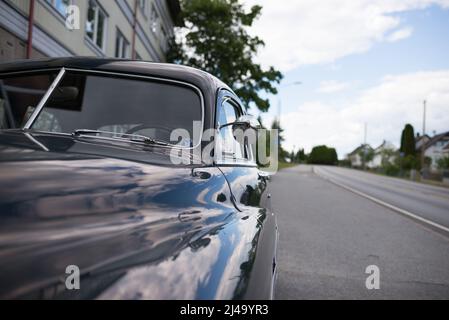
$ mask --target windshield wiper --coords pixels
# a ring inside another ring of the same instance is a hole
[[[72,136],[80,136],[84,135],[86,136],[95,135],[94,138],[106,139],[115,140],[120,140],[133,142],[137,142],[154,145],[171,146],[169,143],[161,141],[145,136],[137,134],[133,134],[119,133],[104,131],[88,129],[77,129],[72,132]],[[106,137],[98,136],[98,134],[103,135],[109,135],[112,137]],[[117,134],[121,137],[116,137]]]

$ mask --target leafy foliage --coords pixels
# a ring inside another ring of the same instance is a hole
[[[406,170],[419,169],[420,167],[419,159],[414,155],[408,155],[406,156],[398,159],[399,163],[399,165],[402,169]]]
[[[444,157],[437,160],[437,165],[439,169],[449,169],[449,157]]]
[[[401,144],[400,151],[405,154],[404,155],[404,156],[408,156],[410,155],[415,156],[416,151],[415,150],[415,142],[414,129],[412,125],[406,123],[405,127],[402,132],[401,139]]]
[[[249,35],[246,29],[251,26],[256,18],[260,15],[262,7],[255,5],[247,13],[238,0],[185,0],[180,3],[182,7],[181,13],[185,26],[186,36],[182,39],[171,39],[170,44],[170,49],[167,56],[168,61],[195,67],[213,74],[231,87],[244,103],[247,109],[252,102],[262,111],[267,111],[270,106],[269,100],[260,97],[259,92],[264,91],[275,95],[277,91],[273,85],[282,79],[282,74],[272,67],[265,70],[258,64],[253,61],[258,49],[265,44],[259,37]],[[184,31],[179,30],[178,34]]]
[[[328,148],[327,146],[324,145],[320,146],[314,146],[308,158],[308,163],[313,164],[317,164],[334,165],[338,163],[338,159],[336,151],[334,148]]]
[[[358,153],[362,161],[362,165],[364,168],[366,164],[373,160],[375,154],[373,149],[367,145],[363,145],[361,149]]]
[[[386,175],[391,176],[398,176],[400,172],[400,167],[394,164],[388,163],[383,166],[382,169]]]
[[[282,144],[282,143],[285,139],[283,136],[284,129],[281,127],[280,122],[277,118],[275,119],[274,119],[272,124],[271,127],[272,131],[273,129],[278,130],[278,157],[280,162],[286,162],[286,159],[289,158],[289,153],[285,150],[283,149]]]
[[[291,162],[296,163],[305,163],[307,160],[307,156],[304,151],[304,149],[299,149],[295,154],[294,151],[292,151],[290,156]]]

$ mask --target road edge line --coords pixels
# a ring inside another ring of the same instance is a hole
[[[362,192],[350,187],[335,181],[332,178],[326,177],[319,173],[313,167],[313,172],[323,179],[328,181],[340,187],[374,202],[380,205],[390,209],[399,213],[405,216],[421,223],[425,225],[428,225],[435,229],[439,231],[444,231],[445,235],[449,235],[449,228],[448,228],[430,220],[424,218],[406,210],[400,208],[388,203]]]

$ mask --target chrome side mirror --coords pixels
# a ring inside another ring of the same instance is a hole
[[[238,118],[235,122],[228,123],[220,126],[220,130],[225,127],[232,126],[233,131],[238,130],[236,129],[246,130],[251,128],[255,130],[259,129],[260,125],[258,121],[254,116],[250,115],[242,115],[242,116]]]

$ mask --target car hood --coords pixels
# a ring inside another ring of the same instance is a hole
[[[28,134],[21,132],[3,132],[0,136],[0,297],[7,298],[25,297],[36,298],[187,298],[210,297],[203,285],[213,286],[218,280],[210,277],[220,255],[227,254],[226,249],[218,250],[224,240],[222,230],[239,214],[233,205],[225,179],[217,168],[172,166],[168,160],[167,151],[157,147],[145,152],[116,145],[112,146],[48,135]],[[75,264],[81,271],[81,290],[70,291],[65,288],[66,268]],[[241,237],[241,230],[233,232],[231,227],[225,237],[234,237],[233,241],[245,245],[251,241]],[[170,281],[180,282],[187,281],[185,289],[166,291]],[[197,270],[191,270],[193,258],[199,265]],[[219,297],[226,298],[233,297],[224,290]],[[142,276],[151,288],[142,288]],[[257,230],[255,224],[247,223],[249,230]],[[124,284],[118,287],[113,285],[121,280]],[[239,284],[233,283],[231,287],[236,288]],[[242,249],[242,258],[246,251]]]

